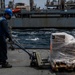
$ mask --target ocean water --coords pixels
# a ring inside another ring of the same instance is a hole
[[[17,39],[21,45],[25,48],[35,48],[48,49],[50,48],[50,35],[52,31],[52,33],[57,32],[65,32],[74,36],[75,38],[75,29],[71,30],[59,29],[29,29],[31,30],[27,29],[29,30],[24,29],[22,30],[13,30],[12,33],[14,35],[15,39]]]

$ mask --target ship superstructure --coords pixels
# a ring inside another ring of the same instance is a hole
[[[75,1],[73,0],[65,1],[67,0],[52,0],[54,1],[47,0],[46,5],[45,3],[46,9],[40,9],[40,6],[39,8],[35,6],[35,4],[34,0],[30,0],[30,10],[28,10],[25,8],[26,9],[18,8],[19,9],[16,8],[12,10],[18,11],[14,13],[15,17],[11,19],[10,23],[9,21],[9,25],[10,25],[14,28],[75,28]]]

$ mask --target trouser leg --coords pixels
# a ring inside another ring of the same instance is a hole
[[[0,37],[0,62],[6,62],[7,58],[7,44],[5,39]]]

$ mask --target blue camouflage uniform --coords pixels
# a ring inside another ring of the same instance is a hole
[[[0,17],[0,62],[6,62],[7,58],[7,47],[6,38],[10,38],[9,29],[8,30],[8,25],[7,21],[5,17]]]

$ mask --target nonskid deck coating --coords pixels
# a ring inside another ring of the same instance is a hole
[[[15,51],[8,50],[8,57],[9,59],[8,60],[10,64],[12,64],[13,67],[11,68],[6,68],[4,69],[5,68],[2,69],[1,67],[0,71],[0,75],[22,75],[20,74],[25,75],[75,75],[75,72],[59,72],[57,73],[53,72],[49,69],[39,69],[30,67],[30,63],[29,56],[23,51],[19,49],[19,51],[17,50],[13,50]],[[47,57],[49,54],[49,50],[47,49],[48,50],[43,50],[37,49],[38,52],[39,51],[41,53],[42,57]],[[32,50],[29,50],[31,53],[34,49],[30,49]],[[36,49],[35,49],[35,50],[36,50]]]

